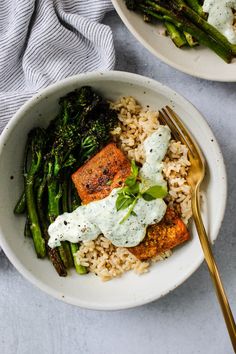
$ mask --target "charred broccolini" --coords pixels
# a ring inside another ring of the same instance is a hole
[[[29,168],[27,168],[24,174],[25,192],[28,218],[29,222],[30,229],[33,239],[36,253],[39,258],[44,258],[46,254],[46,250],[45,241],[43,237],[38,215],[36,202],[35,191],[35,182],[38,174],[41,168],[43,163],[43,159],[45,148],[45,132],[40,128],[35,128],[29,133],[26,148],[26,157],[27,161],[30,154],[31,158],[29,164]]]
[[[66,276],[68,268],[74,266],[78,274],[86,273],[86,268],[77,263],[74,253],[78,250],[79,245],[66,242],[56,249],[51,249],[47,244],[49,238],[47,230],[49,225],[61,213],[72,210],[79,205],[79,198],[75,195],[76,191],[71,185],[69,176],[82,164],[101,149],[110,140],[110,132],[116,125],[118,121],[117,114],[102,97],[86,85],[66,95],[59,100],[60,110],[56,118],[51,121],[47,129],[35,128],[29,133],[25,151],[24,172],[25,188],[14,210],[15,214],[26,213],[26,221],[25,234],[32,236],[37,256],[41,258],[48,256],[60,276]]]

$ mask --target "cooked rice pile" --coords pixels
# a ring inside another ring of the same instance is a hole
[[[150,261],[145,262],[138,259],[125,248],[121,247],[116,247],[107,239],[101,235],[96,240],[83,242],[78,252],[77,251],[77,256],[81,265],[88,267],[89,271],[97,275],[104,281],[109,280],[115,277],[120,276],[125,272],[133,269],[136,274],[142,274],[148,271],[150,265]],[[163,260],[167,258],[171,255],[171,250],[161,254],[152,259],[152,262]]]
[[[181,219],[187,224],[192,215],[191,202],[191,191],[186,179],[190,163],[187,156],[188,148],[179,141],[171,140],[167,154],[164,161],[163,173],[167,181],[168,185],[169,194],[168,198],[169,205],[175,205],[175,207],[180,209]]]
[[[83,242],[77,254],[78,259],[81,264],[88,267],[89,271],[96,274],[103,280],[108,280],[121,275],[125,272],[132,269],[138,274],[146,273],[151,263],[168,258],[171,254],[170,250],[156,257],[150,261],[142,262],[129,252],[126,248],[116,247],[107,239],[103,235],[93,241]],[[150,135],[159,127],[158,112],[150,111],[148,105],[146,108],[139,105],[133,97],[124,97],[110,106],[118,111],[119,121],[119,125],[112,133],[113,139],[129,159],[133,159],[142,164],[145,159],[143,144],[144,140]],[[174,140],[171,140],[167,154],[163,163],[163,172],[168,184],[169,194],[167,201],[170,205],[174,205],[178,208],[185,223],[187,223],[192,214],[191,209],[190,188],[187,183],[186,178],[190,164],[187,154],[188,150],[186,146]]]

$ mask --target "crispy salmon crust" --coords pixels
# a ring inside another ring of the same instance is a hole
[[[130,174],[131,170],[130,163],[121,150],[117,148],[114,143],[110,143],[81,167],[71,176],[83,204],[102,199],[109,195],[111,191],[115,188],[122,186],[125,180]],[[190,238],[187,228],[175,210],[171,208],[168,208],[166,214],[159,224],[151,225],[147,228],[147,233],[143,241],[139,245],[127,249],[140,260],[147,260],[161,253],[173,248],[186,241]]]
[[[128,248],[130,252],[134,255],[139,259],[143,261],[151,258],[159,254],[171,249],[188,240],[189,240],[190,236],[186,226],[181,219],[174,209],[168,208],[166,213],[163,219],[159,223],[154,225],[150,225],[147,230],[147,233],[143,241],[137,246]]]
[[[126,178],[130,175],[131,171],[130,163],[120,149],[118,149],[114,143],[110,143],[99,152],[73,174],[72,179],[83,204],[86,204],[93,201],[102,199],[109,195],[111,191],[115,188],[122,186]]]

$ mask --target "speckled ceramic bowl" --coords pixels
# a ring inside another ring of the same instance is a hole
[[[72,304],[87,308],[104,310],[128,308],[143,304],[157,299],[166,294],[181,284],[197,269],[203,260],[203,255],[196,231],[191,226],[191,241],[175,250],[172,256],[165,261],[154,264],[148,273],[138,277],[131,271],[120,278],[104,283],[92,274],[78,276],[73,270],[67,278],[60,278],[48,260],[41,260],[37,259],[33,248],[32,241],[23,237],[24,217],[16,217],[13,213],[14,206],[22,190],[23,182],[21,171],[23,155],[27,134],[33,126],[47,126],[50,120],[57,114],[59,98],[74,89],[84,85],[90,85],[107,98],[113,100],[125,95],[133,95],[141,104],[148,105],[155,110],[167,104],[174,108],[189,128],[199,143],[205,155],[208,164],[207,173],[202,189],[205,196],[203,206],[203,215],[212,242],[216,239],[224,215],[226,198],[226,177],[223,159],[218,145],[213,134],[205,121],[198,111],[185,99],[170,89],[151,79],[133,74],[121,72],[108,72],[104,73],[89,73],[72,77],[57,83],[47,88],[27,102],[15,115],[6,127],[0,138],[0,243],[8,258],[24,277],[44,291],[57,298]]]

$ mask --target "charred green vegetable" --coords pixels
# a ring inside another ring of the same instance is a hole
[[[33,239],[35,249],[36,253],[39,258],[44,258],[46,254],[46,250],[45,241],[42,234],[37,211],[36,200],[34,190],[34,186],[36,179],[37,175],[42,167],[43,157],[45,146],[45,134],[43,130],[39,128],[35,128],[29,133],[28,138],[26,150],[30,160],[29,163],[29,167],[24,176],[25,184],[25,190],[27,209],[29,221],[30,229]]]
[[[178,48],[187,45],[193,47],[198,43],[207,46],[228,63],[230,63],[235,55],[236,51],[236,46],[230,43],[226,37],[220,33],[217,29],[207,22],[205,13],[204,13],[200,2],[196,0],[130,0],[126,0],[126,5],[129,10],[138,12],[146,16],[151,20],[155,21],[155,20],[163,22],[167,28],[170,37]]]
[[[78,202],[74,189],[69,187],[69,176],[88,159],[99,151],[110,140],[110,132],[116,125],[118,121],[116,112],[110,109],[109,103],[104,100],[100,95],[93,91],[91,87],[85,86],[66,95],[59,100],[59,113],[55,119],[51,121],[47,129],[35,128],[29,134],[24,161],[24,172],[25,188],[14,210],[15,214],[27,213],[26,233],[32,236],[37,256],[42,258],[47,254],[60,276],[65,276],[68,269],[74,266],[78,274],[83,274],[87,272],[86,268],[77,264],[74,254],[79,248],[78,244],[74,245],[66,242],[56,249],[52,250],[47,246],[48,236],[47,230],[49,223],[54,221],[57,216],[75,206]]]

